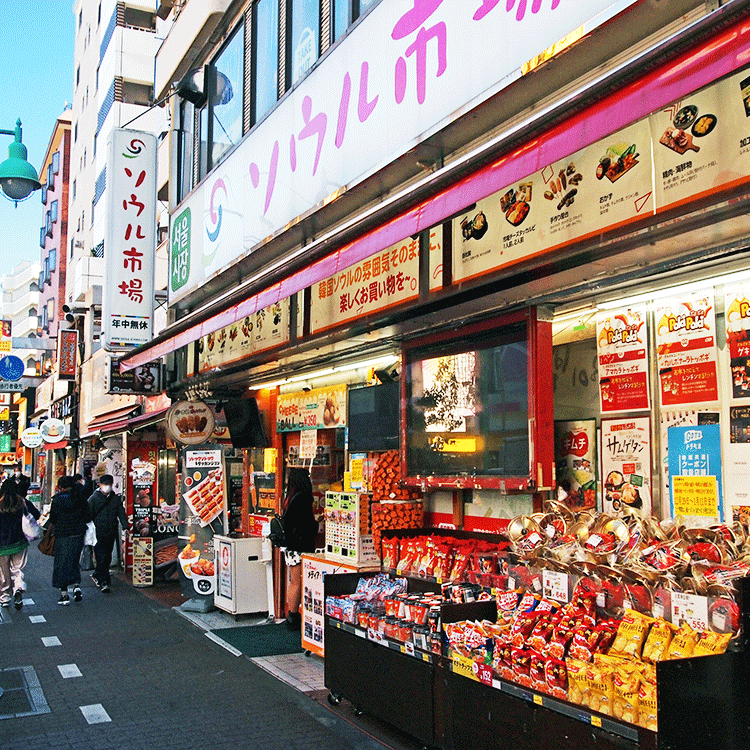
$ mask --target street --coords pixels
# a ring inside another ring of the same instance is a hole
[[[204,747],[357,750],[379,750],[385,747],[310,698],[274,678],[246,659],[235,657],[205,637],[201,631],[172,610],[153,601],[119,578],[114,578],[110,596],[97,591],[87,572],[82,572],[83,602],[58,607],[59,592],[51,587],[52,558],[41,556],[32,544],[26,570],[27,602],[21,610],[0,609],[0,686],[6,690],[0,700],[0,749],[55,748],[62,750],[105,749],[110,748],[180,750]],[[18,718],[5,716],[36,709],[39,713]]]

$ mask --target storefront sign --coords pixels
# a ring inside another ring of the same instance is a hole
[[[58,334],[57,346],[58,368],[58,378],[61,380],[75,380],[77,376],[78,364],[78,331],[74,329],[61,329]]]
[[[730,360],[732,383],[732,398],[738,400],[750,399],[750,285],[725,289],[725,319],[727,342]]]
[[[289,298],[259,310],[253,315],[245,317],[242,321],[224,327],[198,340],[198,369],[201,373],[218,366],[234,362],[250,355],[289,342]]]
[[[109,357],[106,386],[106,392],[112,394],[128,394],[149,395],[158,393],[162,390],[161,377],[161,363],[157,361],[140,366],[126,372],[120,372],[120,360],[116,357]]]
[[[338,385],[330,387],[279,395],[277,403],[277,431],[283,432],[341,427],[346,425],[347,385]]]
[[[156,493],[156,471],[159,447],[157,443],[142,441],[129,441],[127,452],[127,485],[126,494],[127,510],[133,514],[133,536],[154,537],[157,533],[157,520],[161,510],[157,504]],[[176,514],[169,525],[163,524],[160,539],[165,533],[177,531]]]
[[[334,276],[320,282],[313,287],[311,321],[311,332],[316,333],[349,320],[361,317],[416,298],[419,294],[419,238],[408,238],[367,259],[338,273]]]
[[[214,431],[215,419],[213,411],[210,406],[201,401],[183,401],[172,405],[167,413],[166,420],[167,430],[172,439],[181,444],[196,445],[203,443],[209,440]]]
[[[0,322],[0,353],[7,353],[11,351],[12,341],[12,321],[9,319],[2,319]]]
[[[709,402],[718,400],[717,366],[715,320],[712,288],[698,293],[687,294],[683,297],[659,301],[655,308],[655,319],[657,356],[662,406]]]
[[[154,582],[154,544],[153,539],[147,537],[133,538],[133,562],[132,581],[134,586],[139,587],[143,587],[152,586]]]
[[[672,517],[678,514],[682,515],[688,525],[695,518],[700,525],[705,525],[707,519],[715,519],[717,523],[723,521],[721,444],[719,424],[711,425],[680,427],[673,427],[668,430],[669,453],[670,499]]]
[[[634,509],[647,516],[651,513],[652,506],[651,489],[651,451],[650,420],[648,416],[630,419],[602,420],[601,430],[602,434],[601,452],[602,457],[603,497],[603,512],[611,515],[623,510]]]
[[[63,420],[68,417],[70,417],[73,412],[74,402],[74,396],[70,394],[53,402],[50,406],[50,416],[56,419]]]
[[[0,452],[11,452],[11,434],[0,434]]]
[[[608,413],[624,411],[649,410],[650,406],[648,380],[649,371],[647,349],[646,306],[601,313],[597,317],[597,349],[601,413]]]
[[[154,297],[154,261],[156,246],[156,137],[150,133],[124,129],[113,129],[108,140],[107,165],[107,198],[105,234],[104,240],[108,261],[102,292],[102,342],[106,350],[128,349],[150,341],[152,336]]]
[[[43,440],[47,443],[56,443],[64,439],[66,435],[65,424],[59,419],[50,418],[40,424],[40,429]]]
[[[21,435],[21,441],[24,446],[30,449],[38,448],[42,444],[43,440],[41,431],[31,427],[24,430]]]
[[[575,421],[556,421],[554,425],[556,474],[558,486],[563,487],[567,493],[565,503],[572,508],[595,508],[597,499],[596,474],[597,459],[596,454],[596,420],[577,420]]]

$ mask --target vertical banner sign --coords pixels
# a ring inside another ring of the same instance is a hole
[[[558,484],[568,493],[565,502],[572,508],[596,508],[596,420],[578,420],[576,421],[554,421],[556,475]]]
[[[154,260],[156,244],[156,137],[149,133],[115,128],[108,138],[107,180],[108,184],[107,219],[104,244],[107,262],[102,301],[102,332],[104,347],[109,350],[128,349],[150,341],[152,337],[154,294]]]
[[[704,525],[712,521],[721,522],[723,518],[721,446],[720,439],[720,426],[716,424],[699,426],[673,427],[668,430],[669,453],[670,501],[672,516],[678,515],[683,516],[687,525]]]
[[[627,419],[602,420],[601,432],[602,475],[604,484],[603,513],[612,514],[622,510],[633,509],[640,510],[645,516],[650,515],[652,510],[651,487],[651,454],[650,421],[649,417]]]
[[[750,516],[750,484],[747,479],[750,474],[750,404],[739,406],[731,406],[729,410],[730,436],[729,445],[725,444],[724,463],[726,486],[729,507],[726,512],[726,522],[735,521],[745,523]]]
[[[0,353],[8,353],[11,351],[12,339],[12,321],[8,319],[2,319],[0,322]]]
[[[661,403],[663,407],[685,404],[710,402],[718,400],[717,366],[715,320],[712,289],[696,292],[682,297],[658,301],[655,311],[657,354],[661,396]]]
[[[607,312],[597,316],[597,345],[598,367],[600,378],[600,400],[602,413],[650,409],[648,378],[648,363],[646,333],[646,306]]]
[[[75,380],[78,366],[78,331],[73,329],[61,329],[58,334],[57,350],[58,372],[58,379],[63,380]]]
[[[748,297],[750,288],[744,287],[728,288],[725,292],[725,315],[727,342],[729,351],[732,382],[732,398],[737,400],[744,399],[750,399],[750,301]]]

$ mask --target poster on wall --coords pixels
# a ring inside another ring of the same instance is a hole
[[[347,385],[338,385],[327,387],[279,395],[277,403],[277,431],[284,432],[342,427],[346,425]]]
[[[602,312],[597,317],[597,349],[600,392],[600,407],[602,413],[651,409],[649,397],[646,310],[645,306]]]
[[[725,447],[725,472],[727,505],[731,504],[731,509],[727,508],[727,521],[741,521],[745,523],[750,517],[750,484],[747,479],[750,474],[750,406],[730,407],[730,442]]]
[[[224,532],[223,515],[226,503],[224,474],[224,461],[222,448],[216,444],[207,443],[197,446],[187,446],[182,449],[182,465],[180,503],[180,517],[182,532],[179,537],[179,560],[183,583],[183,590],[186,596],[212,597],[215,589],[214,534]]]
[[[637,418],[601,420],[601,454],[603,486],[603,513],[613,514],[630,509],[638,510],[647,516],[652,513],[650,417],[641,417]]]
[[[716,337],[713,290],[709,289],[665,300],[659,300],[655,308],[655,329],[661,398],[661,406],[666,407],[685,404],[718,401]]]
[[[683,517],[687,525],[706,525],[723,521],[721,442],[720,443],[720,425],[714,424],[682,427],[672,427],[668,430],[670,490],[670,508],[672,517],[679,515]]]
[[[556,475],[558,486],[564,489],[567,494],[564,502],[573,509],[588,508],[595,508],[597,496],[596,464],[596,420],[554,421]]]
[[[750,399],[750,285],[730,288],[725,289],[725,319],[727,342],[729,352],[732,384],[732,399],[737,400]]]

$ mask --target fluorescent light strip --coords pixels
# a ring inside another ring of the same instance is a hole
[[[398,360],[398,355],[387,356],[345,365],[331,367],[305,374],[276,380],[256,385],[251,385],[252,388],[258,390],[272,388],[277,386],[310,380],[335,373],[356,370],[362,368],[367,368]]]
[[[683,285],[675,286],[636,295],[629,297],[597,303],[597,310],[609,310],[665,298],[673,296],[678,296],[706,288],[735,283],[750,278],[750,271],[743,271],[688,283]]]

